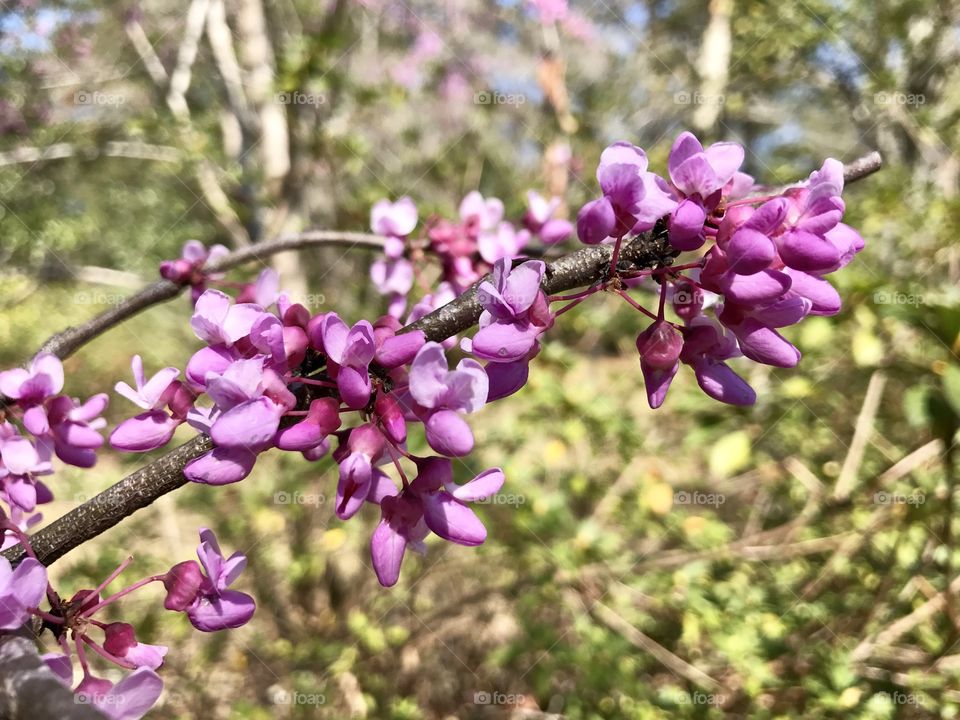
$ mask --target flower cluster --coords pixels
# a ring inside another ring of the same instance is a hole
[[[60,359],[47,352],[34,358],[27,368],[17,368],[0,372],[0,499],[7,507],[0,506],[0,517],[9,517],[21,531],[42,519],[34,513],[37,505],[50,502],[54,495],[41,478],[53,474],[53,455],[68,464],[83,468],[92,467],[96,461],[96,451],[104,442],[99,430],[107,425],[100,416],[108,402],[107,394],[97,394],[84,402],[61,393],[64,386],[64,371]],[[3,548],[15,543],[11,534],[3,533]]]
[[[649,404],[659,408],[681,363],[691,366],[701,388],[713,398],[736,406],[755,403],[755,392],[725,362],[741,355],[756,362],[778,367],[792,367],[800,360],[800,352],[776,330],[799,322],[808,315],[832,315],[840,310],[840,297],[824,276],[848,264],[865,243],[855,230],[840,222],[844,213],[842,163],[830,158],[804,182],[776,194],[753,194],[753,179],[739,171],[744,158],[744,148],[734,143],[717,143],[705,149],[691,133],[682,133],[673,145],[668,160],[669,181],[648,171],[644,151],[626,143],[613,144],[602,154],[597,176],[604,196],[585,205],[578,214],[578,235],[584,243],[615,242],[611,275],[618,282],[651,276],[658,282],[659,301],[656,313],[642,307],[617,287],[622,296],[653,320],[636,338]],[[675,251],[698,251],[711,242],[696,262],[622,274],[616,260],[623,238],[659,227],[665,229],[671,246]],[[679,322],[668,320],[665,313],[668,298]]]
[[[428,221],[425,230],[426,239],[418,244],[407,243],[407,239],[416,226],[418,218],[416,207],[410,198],[404,197],[395,202],[382,200],[375,204],[371,212],[371,226],[374,231],[387,237],[385,257],[375,261],[371,268],[371,279],[380,292],[389,297],[389,314],[399,318],[407,308],[406,298],[413,286],[418,262],[423,258],[423,248],[439,259],[442,275],[440,292],[458,295],[488,272],[498,260],[516,258],[535,236],[544,244],[551,245],[564,241],[573,234],[573,224],[557,216],[562,200],[557,197],[547,199],[533,191],[527,192],[528,208],[518,225],[505,220],[503,202],[496,198],[486,198],[474,190],[460,202],[458,222],[436,217]]]
[[[210,436],[215,448],[188,463],[183,472],[192,481],[220,486],[247,478],[260,454],[271,448],[302,454],[310,462],[331,452],[339,467],[336,513],[342,520],[352,517],[367,500],[404,493],[408,484],[400,459],[417,464],[430,459],[413,456],[405,449],[409,424],[422,424],[427,445],[441,457],[462,457],[473,449],[474,437],[463,415],[477,411],[488,401],[489,383],[486,368],[474,359],[463,359],[451,371],[443,345],[426,341],[422,331],[400,332],[402,325],[390,315],[349,325],[334,312],[314,315],[282,294],[261,299],[271,305],[237,301],[210,287],[197,300],[190,325],[206,345],[191,357],[182,373],[175,367],[162,368],[148,380],[140,357],[133,357],[134,387],[120,381],[115,390],[144,411],[118,424],[109,439],[116,449],[139,453],[166,445],[183,422]],[[523,347],[511,347],[510,360],[525,359],[533,353],[537,335],[551,321],[539,285],[539,274],[517,275],[503,289],[493,326],[522,329]],[[411,223],[389,213],[381,217],[380,231],[398,233],[409,231]],[[395,467],[403,488],[389,493],[384,487],[384,464]],[[355,413],[357,421],[350,424],[346,417]],[[262,276],[258,284],[274,287]],[[530,297],[513,297],[518,289]]]
[[[62,598],[49,583],[45,568],[35,558],[28,538],[12,523],[4,519],[0,524],[18,537],[28,555],[14,570],[5,558],[0,558],[0,632],[16,630],[36,617],[53,636],[61,652],[46,653],[42,658],[58,678],[73,691],[78,701],[93,705],[108,717],[135,720],[143,716],[159,698],[164,684],[156,672],[163,664],[168,651],[166,646],[139,642],[133,625],[120,621],[105,622],[96,616],[126,596],[152,583],[162,583],[166,591],[163,605],[166,609],[184,613],[196,629],[207,632],[239,627],[249,621],[256,605],[250,595],[227,588],[245,568],[246,558],[238,552],[225,559],[212,532],[202,528],[197,553],[200,561],[182,561],[165,573],[146,577],[105,597],[103,592],[133,561],[129,556],[96,588],[79,590],[67,599]],[[131,672],[115,684],[93,673],[89,653]],[[79,665],[81,678],[74,686],[74,657]],[[47,611],[40,608],[45,598],[50,607]]]
[[[207,287],[208,282],[221,280],[223,274],[204,273],[204,266],[208,264],[214,264],[229,254],[228,248],[220,244],[215,244],[208,249],[200,242],[196,240],[189,240],[183,246],[180,258],[161,262],[160,267],[160,274],[163,278],[181,285],[190,285],[193,303],[197,300]]]

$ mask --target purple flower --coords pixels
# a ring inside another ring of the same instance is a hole
[[[492,275],[492,281],[484,281],[479,287],[478,298],[484,309],[479,322],[480,328],[466,348],[479,358],[493,362],[511,362],[527,358],[537,348],[539,336],[553,325],[553,317],[540,285],[546,266],[542,261],[527,261],[511,269],[510,259],[503,259],[495,265]]]
[[[237,578],[246,566],[246,558],[241,552],[235,552],[228,558],[224,558],[213,532],[206,528],[201,528],[200,533],[201,542],[197,550],[197,554],[205,572],[196,598],[186,610],[189,620],[199,631],[208,632],[239,627],[247,623],[255,612],[256,604],[252,597],[244,593],[228,588]]]
[[[30,609],[37,609],[44,597],[47,589],[47,577],[45,567],[33,558],[25,558],[14,571],[6,558],[0,557],[0,630],[16,630],[26,623],[31,617]]]
[[[631,232],[637,233],[652,229],[657,220],[673,211],[678,203],[668,194],[655,174],[647,172],[648,160],[643,150],[628,143],[618,142],[606,148],[601,155],[597,176],[603,195],[600,199],[586,204],[578,214],[577,229],[581,241],[588,244],[596,244],[610,237],[621,237]]]
[[[488,379],[484,368],[473,359],[462,359],[454,370],[450,372],[443,347],[434,341],[424,345],[412,362],[409,378],[409,392],[417,404],[417,413],[424,422],[427,441],[434,450],[444,455],[458,457],[468,454],[473,449],[474,439],[469,426],[457,413],[470,413],[480,409],[486,402],[488,391]]]
[[[155,670],[161,666],[168,650],[167,646],[145,644],[137,641],[135,635],[133,626],[127,623],[120,622],[108,623],[103,627],[105,638],[102,646],[111,655],[139,667],[145,667]]]
[[[339,478],[336,497],[336,513],[339,518],[345,520],[353,516],[362,506],[369,492],[374,475],[373,467],[383,453],[385,442],[382,433],[370,423],[351,429],[346,445],[337,453],[344,455],[339,461]]]
[[[139,720],[152,708],[162,693],[163,683],[159,676],[149,667],[139,667],[115,684],[88,674],[74,691],[78,702],[94,706],[110,720]]]
[[[493,230],[503,218],[504,208],[502,201],[496,198],[484,198],[478,191],[472,191],[463,198],[459,207],[459,214],[461,221],[475,228],[479,231],[486,231]]]
[[[39,404],[60,392],[64,384],[64,375],[61,360],[51,353],[41,353],[31,360],[29,369],[17,368],[0,372],[0,394],[18,402],[21,406],[26,407]]]
[[[671,244],[675,248],[681,250],[694,250],[701,246],[705,240],[704,227],[708,214],[716,208],[720,200],[722,189],[732,181],[744,159],[744,149],[740,144],[725,142],[717,143],[705,149],[692,133],[684,132],[676,140],[670,152],[668,163],[670,178],[680,201],[672,213],[668,224]]]
[[[736,341],[732,336],[725,334],[719,324],[702,315],[693,319],[683,332],[684,342],[680,357],[681,361],[693,367],[699,385],[706,394],[719,401],[735,405],[753,405],[756,400],[756,395],[752,388],[723,361],[740,355]]]
[[[477,241],[478,252],[485,262],[492,264],[503,258],[511,259],[517,256],[530,240],[530,233],[524,229],[517,230],[511,223],[502,220],[494,229],[481,232]]]
[[[505,479],[500,468],[489,469],[461,487],[453,482],[451,460],[433,457],[418,461],[419,474],[405,490],[399,491],[389,482],[379,483],[371,488],[371,500],[381,505],[381,520],[372,537],[371,552],[374,569],[381,584],[388,587],[397,582],[403,557],[408,546],[415,551],[422,553],[426,550],[423,540],[431,531],[446,540],[468,546],[481,545],[486,538],[486,528],[466,503],[488,498],[500,490]]]
[[[411,198],[405,196],[394,202],[383,199],[374,204],[372,208],[370,221],[373,232],[395,239],[403,239],[412,232],[416,226],[418,219],[418,213],[415,204]],[[402,253],[403,242],[388,243],[386,248],[388,257],[397,258]]]
[[[683,335],[669,323],[661,319],[654,322],[637,336],[636,345],[640,355],[641,365],[649,406],[654,409],[659,408],[664,401],[671,382],[679,367],[679,359],[683,345]]]
[[[110,443],[114,448],[129,452],[143,452],[163,446],[171,439],[177,427],[183,422],[185,415],[175,418],[162,409],[172,398],[179,386],[174,382],[180,371],[173,367],[163,368],[148,381],[145,377],[142,360],[139,355],[135,355],[131,363],[136,389],[132,388],[125,382],[118,382],[115,386],[116,392],[147,411],[121,423],[111,434]]]
[[[362,320],[350,328],[339,317],[336,313],[328,313],[324,319],[322,329],[323,348],[329,359],[336,364],[335,371],[339,391],[344,402],[352,409],[361,409],[368,404],[372,388],[369,373],[369,365],[375,356],[376,347],[372,325],[368,321]]]
[[[191,325],[197,337],[211,345],[222,345],[229,348],[238,341],[249,336],[254,324],[264,312],[260,306],[247,303],[233,304],[229,296],[217,290],[208,289],[197,300],[191,320]]]
[[[221,376],[207,376],[206,390],[221,412],[210,427],[210,436],[218,446],[226,448],[247,448],[257,452],[271,445],[278,428],[280,419],[286,411],[293,408],[296,401],[273,371],[264,368],[264,360],[262,357],[234,361]]]
[[[203,273],[202,269],[207,263],[214,264],[229,254],[229,250],[224,245],[216,244],[207,249],[203,244],[196,240],[188,240],[183,246],[180,259],[169,261],[162,261],[160,265],[160,275],[164,278],[181,285],[190,284],[192,288],[192,300],[195,304],[198,298],[206,290],[206,282],[211,279],[220,279],[222,274]]]

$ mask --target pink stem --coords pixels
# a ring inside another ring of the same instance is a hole
[[[623,298],[633,307],[637,310],[643,313],[654,320],[658,320],[657,316],[644,307],[640,305],[623,290],[617,290],[616,292]]]
[[[557,317],[572,309],[578,305],[586,299],[586,297],[583,297],[572,300],[571,302],[564,306],[554,313],[554,316]]]
[[[166,575],[155,575],[143,579],[119,591],[87,610],[83,611],[82,616],[87,617],[92,615],[103,607],[152,582],[162,581]]]
[[[115,664],[128,669],[135,669],[137,666],[132,662],[116,657],[109,653],[94,641],[85,635],[82,635],[81,638],[89,647],[102,657]]]
[[[548,302],[558,302],[583,299],[601,290],[603,286],[597,285],[576,293],[565,295],[558,295],[548,296]]]
[[[128,556],[90,595],[90,597],[97,597],[115,578],[119,576],[126,567],[132,562],[133,558],[132,556]]]
[[[41,610],[37,608],[29,608],[29,612],[51,623],[61,625],[65,623],[64,619]]]
[[[337,384],[327,381],[315,380],[299,376],[291,377],[291,381],[297,382],[301,382],[305,384],[329,388],[338,388]]]

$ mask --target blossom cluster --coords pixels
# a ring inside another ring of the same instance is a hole
[[[219,290],[210,287],[197,299],[190,325],[205,345],[190,358],[182,374],[178,368],[165,367],[147,379],[140,356],[132,358],[134,386],[120,381],[115,390],[144,411],[120,423],[109,436],[113,448],[141,453],[165,445],[184,422],[209,436],[215,447],[186,465],[184,475],[192,481],[214,485],[232,484],[249,476],[260,454],[271,448],[298,453],[311,462],[331,453],[339,468],[335,513],[343,520],[353,517],[367,501],[380,506],[382,521],[371,551],[376,572],[383,584],[395,584],[405,545],[420,549],[424,527],[453,542],[474,546],[483,541],[482,525],[458,494],[417,478],[408,482],[401,460],[406,459],[419,470],[445,460],[470,453],[475,439],[463,416],[478,410],[489,400],[490,380],[482,362],[465,357],[451,370],[443,345],[426,341],[423,331],[400,332],[401,323],[389,315],[348,325],[335,311],[311,315],[304,306],[290,302],[286,295],[263,291],[277,285],[272,271],[265,271],[251,296],[260,302],[237,302]],[[421,424],[427,445],[438,456],[416,457],[407,451],[408,425]],[[529,314],[526,307],[499,311],[504,327]],[[395,481],[382,468],[395,470]],[[391,552],[383,552],[382,543],[390,544]],[[397,233],[409,226],[393,225]]]
[[[135,720],[143,716],[159,699],[164,684],[156,671],[163,665],[169,647],[140,642],[132,625],[121,621],[107,622],[96,617],[126,596],[152,583],[161,583],[165,590],[163,605],[167,610],[184,613],[194,627],[205,633],[240,627],[251,619],[256,604],[249,595],[229,588],[246,566],[246,557],[237,551],[225,559],[212,532],[205,528],[200,530],[199,562],[192,560],[179,563],[164,573],[146,577],[106,596],[103,591],[133,562],[130,556],[95,588],[78,590],[68,599],[62,598],[49,583],[45,567],[35,558],[28,538],[10,520],[3,520],[0,524],[18,537],[28,555],[14,570],[6,558],[0,557],[0,633],[17,630],[25,624],[36,621],[53,635],[60,652],[46,652],[42,658],[58,679],[71,689],[78,701],[95,706],[108,718]],[[91,666],[90,653],[120,668],[131,671],[116,683],[95,674]],[[75,673],[74,660],[79,664],[80,678],[74,685]],[[46,610],[40,609],[45,599],[50,607]]]
[[[774,194],[754,189],[753,179],[740,171],[745,149],[736,143],[717,143],[706,148],[688,131],[677,138],[668,157],[668,180],[649,171],[645,152],[629,143],[615,143],[602,153],[597,175],[603,196],[583,206],[577,218],[578,237],[586,244],[615,243],[611,275],[614,281],[649,277],[657,281],[657,311],[648,310],[615,288],[653,321],[636,338],[649,404],[659,408],[681,363],[691,367],[701,388],[712,398],[734,405],[751,405],[757,398],[752,388],[725,363],[740,355],[759,363],[780,367],[794,367],[801,354],[777,329],[796,324],[809,315],[832,315],[840,311],[840,297],[824,276],[845,266],[865,244],[857,232],[840,221],[845,208],[841,195],[844,182],[842,163],[830,158],[804,182]],[[698,252],[698,259],[685,264],[621,273],[616,259],[625,237],[664,229],[674,251]],[[665,317],[667,299],[675,312],[676,322]]]
[[[425,224],[423,240],[412,242],[409,237],[418,224],[418,211],[412,199],[404,197],[394,202],[385,199],[376,203],[371,210],[371,229],[387,238],[384,257],[375,261],[371,268],[371,279],[380,292],[389,298],[389,315],[400,318],[407,309],[407,297],[419,272],[424,269],[417,264],[423,259],[423,247],[440,262],[441,278],[439,287],[416,305],[406,322],[411,322],[442,305],[445,299],[460,294],[488,273],[497,261],[516,258],[535,237],[547,246],[562,242],[573,234],[573,224],[557,215],[562,199],[555,197],[548,199],[533,191],[527,193],[528,207],[518,225],[504,219],[504,204],[499,198],[484,198],[478,191],[471,191],[460,202],[457,221],[434,216]]]
[[[83,402],[62,393],[64,385],[64,370],[60,359],[48,352],[35,357],[27,367],[0,372],[0,503],[0,518],[8,518],[19,530],[25,530],[42,519],[41,513],[35,513],[36,506],[53,501],[53,493],[41,478],[54,473],[53,456],[75,467],[90,468],[96,463],[96,450],[103,445],[104,440],[99,431],[107,425],[100,416],[108,404],[108,395],[100,393]],[[3,549],[18,542],[11,532],[3,532]]]

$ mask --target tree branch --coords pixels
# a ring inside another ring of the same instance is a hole
[[[42,564],[49,565],[73,548],[109,529],[134,512],[187,482],[182,472],[184,465],[213,447],[208,437],[200,435],[127,477],[31,536],[31,544]],[[580,249],[549,264],[541,288],[549,294],[591,285],[604,279],[608,270],[613,248],[609,244]],[[429,341],[441,341],[462,332],[476,323],[482,311],[476,292],[481,280],[459,297],[416,322],[405,327],[404,331],[421,330]],[[638,268],[648,268],[670,262],[672,253],[665,234],[644,234],[626,243],[621,250],[621,263]],[[263,254],[265,248],[253,246],[230,255],[212,269],[224,270]],[[310,244],[310,238],[298,235],[268,243],[273,252],[298,248]],[[874,169],[864,169],[858,160],[855,164],[857,173],[850,181],[864,177],[879,168],[879,155],[867,165]],[[16,545],[1,553],[15,565],[25,556],[22,546]],[[71,351],[81,344],[47,342],[44,347]],[[376,246],[379,241],[367,236],[370,243]],[[327,237],[318,232],[311,237]]]
[[[62,359],[69,357],[81,347],[116,325],[150,307],[178,296],[188,286],[162,280],[153,283],[134,295],[81,325],[69,327],[47,339],[37,352],[49,352]],[[303,233],[285,236],[246,247],[227,256],[220,261],[203,269],[208,272],[226,271],[251,261],[265,258],[283,251],[323,245],[372,248],[383,248],[384,239],[376,235],[354,232],[322,231],[308,231]]]

